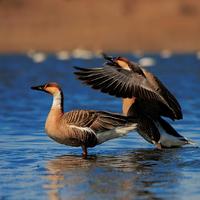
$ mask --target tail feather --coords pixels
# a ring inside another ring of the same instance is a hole
[[[136,130],[137,126],[137,124],[136,123],[132,123],[130,124],[126,124],[128,125],[118,127],[111,130],[99,133],[97,133],[98,144],[100,144],[112,139],[125,136],[126,135],[130,132]]]
[[[187,144],[198,147],[198,144],[195,142],[191,140],[187,140]]]
[[[162,118],[160,117],[158,120],[159,123],[166,132],[171,135],[176,137],[185,138],[179,134],[169,123]]]
[[[189,140],[183,136],[178,133],[168,122],[161,118],[160,118],[157,123],[158,128],[159,128],[161,135],[161,137],[160,142],[162,146],[167,147],[176,147],[188,144],[196,145],[197,144],[190,140]]]

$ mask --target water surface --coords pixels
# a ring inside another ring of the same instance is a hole
[[[64,146],[56,143],[46,136],[44,129],[45,120],[53,98],[47,94],[30,90],[30,86],[41,84],[51,81],[60,83],[65,93],[65,111],[79,108],[105,110],[121,112],[121,100],[109,96],[90,89],[75,79],[72,66],[76,65],[88,67],[101,65],[104,60],[95,58],[90,60],[76,59],[70,59],[66,61],[58,61],[54,55],[49,55],[43,63],[35,63],[25,55],[0,55],[0,100],[1,106],[0,113],[0,130],[1,134],[0,141],[0,199],[92,199],[189,199],[200,199],[200,148],[190,147],[162,150],[157,150],[134,132],[125,137],[113,140],[89,150],[90,157],[87,161],[81,158],[81,149]],[[199,145],[200,121],[200,62],[194,54],[174,55],[166,60],[158,55],[148,55],[155,59],[155,66],[147,69],[156,74],[176,96],[182,106],[184,119],[172,123],[179,133],[193,140]],[[137,62],[139,58],[127,53],[128,57]]]

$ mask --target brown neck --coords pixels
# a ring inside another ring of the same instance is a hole
[[[135,101],[135,97],[131,98],[123,98],[122,101],[122,110],[124,115],[128,115],[129,110],[131,106]]]
[[[63,108],[63,96],[62,92],[58,92],[60,93],[56,93],[53,97],[53,101],[50,111],[46,120],[45,128],[47,132],[47,133],[52,132],[53,132],[57,129],[57,125],[58,125],[60,120],[64,113]]]
[[[48,116],[47,120],[53,121],[56,120],[62,116],[64,112],[63,105],[63,97],[64,99],[62,91],[59,92],[53,95],[53,102],[49,113]]]

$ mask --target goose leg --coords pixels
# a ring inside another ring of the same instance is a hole
[[[82,149],[83,153],[82,152],[82,156],[85,160],[87,157],[87,147],[84,145],[82,145]]]
[[[160,150],[162,149],[162,147],[160,143],[155,143],[156,148]]]
[[[156,148],[157,149],[161,150],[162,148],[161,144],[153,140],[154,141],[152,141]]]

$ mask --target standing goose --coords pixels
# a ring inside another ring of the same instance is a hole
[[[138,122],[137,129],[141,136],[149,142],[155,144],[157,148],[161,149],[163,147],[176,147],[191,143],[186,138],[177,133],[175,129],[160,116],[170,117],[173,120],[178,119],[182,119],[182,113],[180,105],[176,99],[156,76],[149,72],[141,68],[139,64],[131,62],[127,59],[122,57],[109,57],[105,55],[103,56],[107,61],[102,68],[85,68],[75,67],[77,71],[75,73],[80,80],[93,88],[117,97],[123,97],[122,106],[123,114],[137,118]]]
[[[83,151],[83,157],[86,158],[87,156],[87,147],[93,147],[106,141],[115,138],[125,135],[130,131],[136,129],[136,125],[131,118],[118,114],[107,112],[102,111],[86,110],[76,110],[64,113],[63,104],[64,99],[62,91],[60,87],[57,83],[48,83],[48,84],[32,87],[30,89],[43,91],[53,95],[53,102],[45,124],[45,130],[48,136],[57,142],[63,144],[76,147],[81,146]]]

